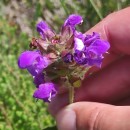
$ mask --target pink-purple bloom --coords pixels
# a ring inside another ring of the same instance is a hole
[[[36,89],[33,95],[34,98],[41,99],[45,101],[46,102],[50,102],[52,97],[54,97],[55,96],[57,92],[56,87],[53,83],[43,83],[45,84],[40,84],[38,88],[37,87],[37,91]]]
[[[37,30],[44,40],[54,36],[54,34],[46,22],[42,21],[38,23],[36,29],[37,27]]]
[[[99,34],[94,32],[92,35],[87,35],[83,38],[79,39],[80,38],[75,38],[75,50],[74,57],[75,61],[79,64],[90,66],[97,65],[95,66],[100,67],[102,62],[103,56],[104,53],[108,50],[110,46],[108,42],[106,41],[101,40]],[[82,40],[83,39],[85,40]]]
[[[73,72],[78,68],[76,67],[89,67],[94,66],[101,67],[102,62],[103,58],[103,54],[107,52],[110,47],[109,43],[100,39],[100,34],[96,33],[94,31],[92,35],[88,34],[84,34],[76,30],[76,25],[80,24],[84,21],[80,15],[72,14],[65,21],[59,34],[57,34],[50,28],[46,22],[42,21],[37,24],[36,28],[39,33],[41,37],[37,39],[33,39],[33,42],[32,42],[30,47],[33,47],[37,50],[22,52],[18,60],[18,64],[19,68],[23,69],[27,69],[28,71],[32,76],[37,89],[35,91],[33,95],[34,98],[41,99],[45,101],[46,102],[50,102],[52,97],[56,95],[57,91],[56,82],[61,80],[64,79],[63,83],[68,82],[76,78],[81,80],[79,75],[80,71],[79,73],[78,71],[76,76]],[[67,73],[69,69],[70,73]],[[71,77],[71,79],[67,78]]]
[[[63,26],[68,26],[68,25],[72,27],[73,31],[75,31],[75,26],[82,23],[83,21],[82,17],[79,15],[73,14],[69,16],[65,21]]]
[[[42,70],[48,66],[50,62],[48,58],[45,56],[41,55],[40,51],[26,51],[22,53],[21,54],[18,60],[18,64],[19,68],[23,69],[27,69],[32,75],[33,76],[37,75],[37,74],[42,72]]]

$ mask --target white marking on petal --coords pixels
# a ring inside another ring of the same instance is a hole
[[[111,54],[108,52],[106,52],[106,54]]]
[[[38,73],[38,70],[35,70],[36,73]]]
[[[81,20],[80,24],[84,23],[83,22],[83,20]]]
[[[75,50],[83,50],[84,46],[84,44],[81,39],[75,38],[75,41],[74,46]]]
[[[84,59],[86,57],[84,53],[83,52],[82,56]]]
[[[51,91],[48,99],[49,102],[51,102],[52,93]]]

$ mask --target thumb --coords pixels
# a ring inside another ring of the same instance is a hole
[[[130,117],[130,107],[128,106],[114,106],[105,104],[88,102],[76,102],[78,103],[74,103],[66,107],[62,110],[56,115],[56,120],[58,128],[58,130],[125,130],[130,129],[130,121],[129,123]]]

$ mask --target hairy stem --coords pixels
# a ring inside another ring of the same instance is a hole
[[[69,102],[70,104],[74,102],[74,88],[75,87],[71,86],[69,88]]]

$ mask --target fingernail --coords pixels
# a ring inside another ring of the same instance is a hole
[[[76,115],[74,111],[70,109],[65,109],[63,110],[57,114],[56,119],[58,130],[76,130]]]

